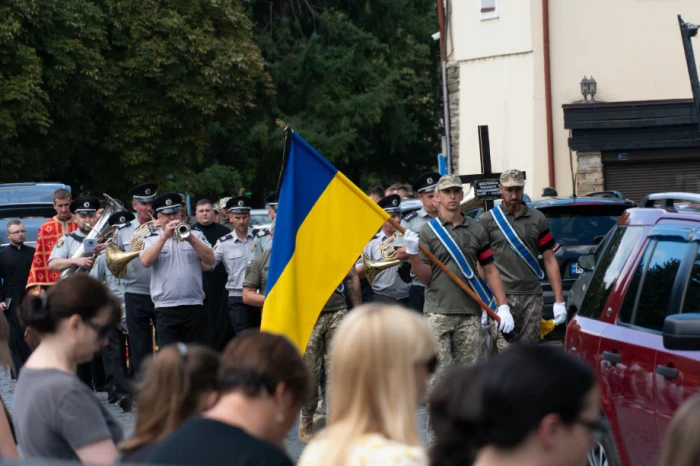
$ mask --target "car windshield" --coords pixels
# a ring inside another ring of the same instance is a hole
[[[540,209],[547,218],[550,231],[557,243],[563,246],[579,246],[592,245],[602,240],[609,231],[617,222],[621,214],[628,207],[615,205],[589,205],[587,206],[559,206]]]
[[[264,213],[266,214],[255,214],[251,215],[250,225],[253,226],[264,225],[269,224],[273,221],[272,220],[268,213]]]

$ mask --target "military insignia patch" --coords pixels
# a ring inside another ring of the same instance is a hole
[[[62,239],[58,241],[55,246],[57,248],[61,248],[64,244],[64,239],[63,241]]]
[[[256,249],[258,245],[257,241],[256,243],[255,241],[252,246],[251,252],[254,252]]]
[[[165,201],[165,205],[170,206],[172,205],[173,201],[170,199],[166,199]]]

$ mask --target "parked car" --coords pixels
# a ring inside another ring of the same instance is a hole
[[[597,372],[601,393],[601,411],[612,427],[610,433],[601,438],[590,457],[598,460],[594,464],[649,466],[658,464],[662,440],[673,414],[684,401],[700,391],[700,352],[687,350],[700,350],[700,210],[700,195],[679,193],[649,195],[639,207],[627,210],[622,216],[602,248],[598,258],[588,255],[580,258],[578,266],[594,272],[580,307],[568,326],[565,341],[565,348],[588,362]]]
[[[250,213],[251,213],[251,217],[249,227],[257,229],[270,229],[272,221],[267,209],[252,209]]]
[[[56,214],[53,205],[53,195],[56,190],[62,188],[70,191],[70,187],[60,183],[12,183],[10,184],[0,184],[0,247],[9,244],[9,240],[6,235],[7,223],[13,220],[21,220],[27,232],[25,243],[30,246],[35,246],[39,229],[44,222]]]

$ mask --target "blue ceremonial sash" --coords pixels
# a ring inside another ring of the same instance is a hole
[[[472,289],[491,309],[495,311],[497,307],[495,299],[487,283],[476,273],[471,269],[466,258],[452,236],[444,227],[440,222],[438,218],[434,218],[428,224],[431,229],[446,249],[455,263],[467,280]]]
[[[517,234],[513,227],[507,220],[505,215],[502,210],[502,206],[497,206],[490,211],[495,222],[508,242],[510,247],[515,253],[541,281],[546,276],[540,267],[536,257],[535,258]]]

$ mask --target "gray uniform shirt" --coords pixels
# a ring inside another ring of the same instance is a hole
[[[424,225],[428,223],[433,218],[425,211],[424,207],[419,210],[412,212],[402,219],[401,226],[418,234]],[[419,286],[424,287],[424,285],[420,282],[412,271],[411,272],[412,280],[410,284],[412,286]],[[402,235],[395,243],[395,247],[404,247],[405,245],[403,237]]]
[[[122,280],[125,293],[150,295],[151,269],[143,266],[138,258],[131,260],[127,266],[127,274]],[[136,219],[118,230],[115,241],[125,252],[132,252],[129,242],[134,232],[141,225]]]
[[[118,297],[120,301],[124,302],[124,286],[122,280],[116,278],[106,266],[106,257],[104,252],[97,259],[93,267],[90,272],[91,276],[101,281],[104,281],[113,294]],[[131,262],[140,262],[138,257]]]
[[[410,285],[404,282],[399,276],[397,267],[391,267],[377,274],[373,286],[372,284],[373,292],[396,299],[400,299],[407,298],[409,294],[409,289]],[[381,256],[379,246],[387,237],[382,230],[367,244],[363,251],[371,260],[384,260]],[[357,261],[357,265],[362,264],[362,257]]]
[[[25,367],[21,372],[15,388],[13,415],[19,445],[25,458],[48,458],[52,460],[64,460],[80,462],[75,450],[104,440],[112,440],[115,444],[121,441],[123,437],[121,426],[96,397],[90,388],[75,375],[54,369],[33,369]]]
[[[186,305],[203,305],[204,295],[200,261],[193,247],[187,242],[179,242],[173,238],[169,238],[166,242],[152,268],[150,288],[152,299],[156,308],[181,306]],[[157,242],[162,233],[160,230],[144,239],[144,249],[141,251],[141,255]],[[192,234],[206,245],[211,247],[201,231],[191,230]]]
[[[214,247],[214,251],[216,260],[213,267],[216,267],[219,263],[223,262],[228,275],[228,280],[226,286],[229,296],[242,297],[243,282],[250,258],[252,247],[254,240],[253,229],[249,229],[245,241],[241,241],[235,229],[232,233],[219,239]]]
[[[258,255],[266,251],[271,250],[272,241],[272,237],[268,230],[254,230],[254,239],[250,256],[249,261],[250,263]]]
[[[82,242],[75,239],[72,235],[78,236],[85,239],[85,235],[78,229],[72,233],[64,236],[55,244],[47,263],[56,258],[63,259],[69,259],[74,255],[81,246]]]

